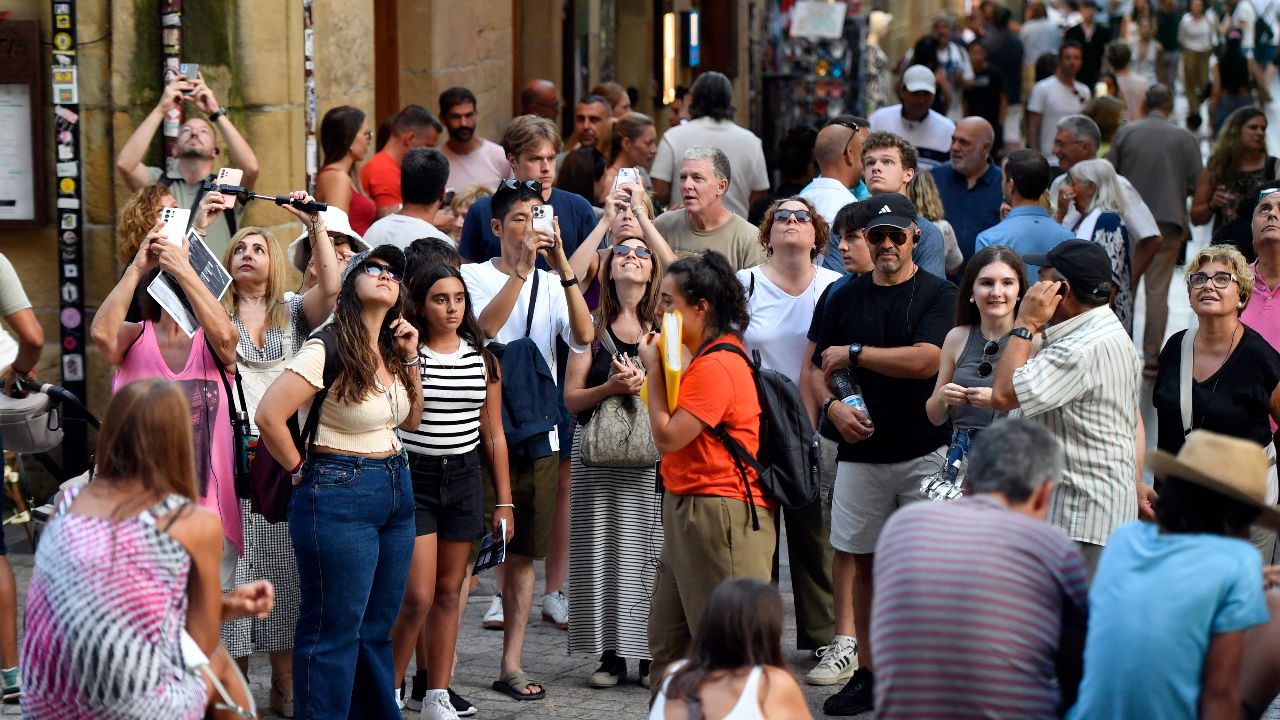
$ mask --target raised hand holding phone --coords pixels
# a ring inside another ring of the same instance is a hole
[[[167,207],[161,209],[161,221],[162,225],[161,236],[166,243],[181,246],[191,215],[191,210],[184,208]]]

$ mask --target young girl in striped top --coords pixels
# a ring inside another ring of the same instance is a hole
[[[422,709],[423,716],[435,720],[452,720],[457,717],[447,692],[455,650],[460,596],[472,542],[485,534],[481,458],[483,451],[491,471],[496,501],[492,531],[497,532],[501,521],[506,520],[506,540],[515,532],[501,411],[501,387],[497,362],[482,345],[480,329],[471,310],[470,299],[459,271],[450,265],[434,263],[411,268],[407,284],[414,320],[423,339],[420,350],[422,421],[416,431],[400,431],[409,456],[414,496],[417,534],[404,601],[392,631],[396,677],[402,679],[424,621],[429,621],[426,662],[427,690]]]

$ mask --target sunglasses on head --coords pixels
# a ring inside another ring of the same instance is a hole
[[[871,245],[877,245],[888,239],[892,241],[894,245],[903,245],[908,238],[908,234],[905,230],[897,229],[873,228],[865,231],[867,242]]]
[[[392,280],[399,283],[401,279],[401,274],[389,265],[373,261],[366,261],[362,266],[362,271],[368,275],[374,277],[379,277],[384,273]]]
[[[847,141],[842,154],[843,155],[847,154],[852,141],[860,132],[860,127],[857,123],[837,120],[830,124],[849,129],[853,132]]]
[[[511,178],[506,178],[501,181],[501,186],[511,190],[516,190],[522,187],[535,192],[542,192],[543,186],[541,182],[533,180],[518,180]]]
[[[987,342],[983,349],[983,353],[977,368],[979,377],[984,378],[989,377],[993,370],[993,366],[991,360],[995,358],[1000,348],[997,341],[992,340]]]
[[[784,222],[793,217],[799,222],[806,223],[811,222],[813,218],[811,213],[807,210],[803,209],[794,210],[788,209],[779,209],[774,212],[773,217],[775,221],[779,221]]]
[[[652,257],[652,253],[647,247],[641,246],[630,246],[619,244],[612,246],[612,252],[617,256],[624,257],[633,253],[638,257],[642,259],[648,259]]]

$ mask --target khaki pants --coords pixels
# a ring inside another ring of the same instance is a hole
[[[1209,64],[1210,52],[1200,52],[1184,51],[1182,55],[1183,67],[1183,76],[1186,94],[1189,102],[1189,113],[1200,114],[1200,107],[1205,98],[1202,93],[1209,80]]]
[[[776,541],[775,512],[757,506],[760,530],[752,530],[750,509],[744,501],[724,497],[664,493],[662,511],[664,541],[655,578],[648,628],[649,644],[653,660],[651,668],[652,695],[659,690],[666,666],[684,656],[711,592],[725,579],[748,576],[769,583]]]
[[[1183,240],[1183,229],[1171,223],[1159,222],[1161,234],[1160,245],[1144,273],[1146,314],[1142,347],[1144,356],[1144,365],[1155,368],[1162,347],[1168,318],[1168,293],[1173,270],[1180,256]]]

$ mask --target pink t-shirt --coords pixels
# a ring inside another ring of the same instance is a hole
[[[202,327],[196,331],[186,363],[180,372],[174,373],[165,362],[158,345],[153,323],[143,320],[141,334],[128,351],[113,378],[112,393],[134,380],[159,378],[175,382],[190,404],[196,469],[197,493],[203,505],[217,513],[222,522],[224,536],[240,550],[243,545],[243,527],[240,507],[235,491],[233,454],[234,443],[222,379],[217,374],[222,371],[206,344]]]
[[[465,155],[454,154],[447,145],[439,147],[450,163],[450,172],[446,187],[460,190],[472,184],[480,184],[493,190],[501,179],[512,177],[512,171],[502,147],[488,140],[482,140],[482,145],[474,151]]]

